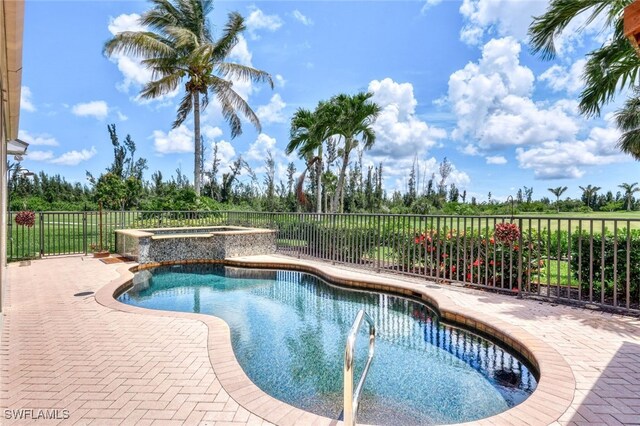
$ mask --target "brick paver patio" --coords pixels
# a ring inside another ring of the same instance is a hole
[[[74,424],[266,424],[258,414],[260,398],[230,397],[240,393],[232,383],[235,377],[212,366],[224,362],[211,347],[213,339],[224,338],[224,333],[210,333],[211,325],[187,315],[159,315],[128,312],[101,305],[93,296],[73,296],[84,291],[96,292],[120,276],[118,270],[123,264],[108,265],[87,257],[67,257],[35,261],[28,267],[10,264],[0,354],[2,424],[9,424],[6,410],[33,409],[68,410],[70,419],[41,421],[37,424],[69,423]],[[561,355],[558,365],[569,365],[575,384],[571,406],[552,421],[546,421],[545,410],[566,406],[552,398],[544,399],[538,413],[522,411],[512,421],[527,424],[640,424],[640,320],[631,318],[476,291],[431,285],[426,291],[436,297],[445,297],[462,310],[475,313],[476,317],[492,319],[534,336]],[[313,417],[292,417],[283,413],[281,424],[311,422]],[[252,263],[290,261],[286,257],[254,257]],[[323,270],[330,270],[337,275],[358,277],[356,273],[322,265]]]

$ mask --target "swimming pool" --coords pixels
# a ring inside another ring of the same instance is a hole
[[[256,270],[221,266],[190,264],[158,267],[136,273],[133,287],[118,297],[121,302],[145,308],[203,313],[219,316],[229,324],[235,356],[249,378],[266,393],[289,404],[326,417],[337,418],[342,410],[342,365],[346,336],[358,311],[364,308],[377,323],[376,353],[364,390],[358,416],[359,422],[382,424],[437,424],[469,421],[497,414],[523,401],[533,392],[537,383],[534,372],[521,360],[502,347],[473,333],[441,322],[435,312],[422,303],[399,296],[341,288],[329,285],[315,276],[299,272]],[[367,336],[364,329],[358,338],[355,377],[359,376],[366,360]]]

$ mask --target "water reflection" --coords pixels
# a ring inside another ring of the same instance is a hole
[[[288,271],[259,271],[210,265],[184,265],[180,267],[162,267],[152,270],[152,276],[142,279],[146,284],[136,286],[119,298],[123,302],[149,308],[206,313],[222,317],[230,326],[234,351],[240,364],[254,383],[273,396],[304,409],[333,418],[337,417],[342,407],[342,363],[346,335],[358,311],[364,307],[376,322],[377,332],[376,355],[364,391],[359,420],[368,423],[417,424],[468,421],[495,414],[521,402],[535,389],[536,379],[527,366],[502,348],[472,333],[441,323],[435,313],[422,303],[386,294],[353,291],[330,286],[312,275]],[[357,342],[356,377],[360,375],[366,355],[366,336],[364,329]]]

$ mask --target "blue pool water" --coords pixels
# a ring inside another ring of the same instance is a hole
[[[469,421],[497,414],[523,401],[533,392],[537,383],[533,373],[524,363],[501,347],[473,333],[442,323],[434,312],[424,304],[405,298],[380,293],[362,292],[331,286],[314,276],[300,272],[254,270],[211,265],[182,265],[157,268],[136,273],[133,288],[119,296],[119,301],[145,308],[212,314],[223,319],[230,325],[233,349],[240,364],[251,380],[268,394],[297,407],[331,418],[337,418],[342,411],[343,359],[346,336],[358,311],[364,308],[376,322],[377,332],[375,357],[365,386],[358,416],[358,422],[381,424],[439,424]],[[366,326],[358,337],[355,378],[357,382],[366,359],[367,343]]]

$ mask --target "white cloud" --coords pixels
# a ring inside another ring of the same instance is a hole
[[[283,111],[287,104],[282,100],[280,95],[276,93],[271,97],[270,102],[266,105],[259,106],[256,111],[256,115],[258,116],[262,123],[283,123],[286,121],[286,117],[284,116]]]
[[[28,86],[21,86],[21,90],[20,109],[30,112],[35,112],[36,108],[32,100],[32,92]]]
[[[579,129],[575,115],[575,103],[564,100],[552,104],[536,103],[530,98],[533,91],[534,78],[533,71],[519,63],[520,44],[511,37],[490,40],[483,48],[482,58],[476,63],[470,63],[450,76],[449,83],[448,100],[457,118],[457,126],[452,135],[455,139],[468,141],[470,136],[477,148],[486,151],[510,146],[531,145],[553,140],[569,140],[574,139]],[[467,152],[474,151],[466,147]]]
[[[278,74],[276,74],[275,77],[275,84],[281,88],[285,86],[286,82],[282,75]]]
[[[72,166],[78,165],[80,162],[88,160],[96,155],[97,151],[94,146],[89,150],[85,149],[79,150],[81,151],[74,150],[64,153],[59,156],[48,161],[53,164]]]
[[[586,59],[582,58],[573,63],[569,68],[557,64],[552,66],[539,76],[539,80],[545,82],[554,92],[565,91],[570,94],[575,94],[583,88],[583,76]]]
[[[51,151],[41,151],[35,150],[37,151],[29,151],[26,156],[27,160],[38,161],[44,161],[51,160],[54,156],[53,152]]]
[[[260,38],[256,31],[261,30],[266,30],[272,32],[277,30],[281,27],[283,23],[281,19],[278,15],[267,15],[260,9],[254,8],[245,21],[248,32],[251,38],[255,40]]]
[[[376,133],[376,143],[369,154],[376,157],[413,158],[417,153],[422,154],[435,145],[437,140],[446,137],[446,131],[430,126],[415,115],[415,110],[417,103],[413,93],[413,86],[409,83],[398,83],[389,78],[380,81],[376,80],[371,81],[367,89],[373,93],[372,101],[378,104],[382,110],[373,127]]]
[[[243,156],[247,161],[251,161],[262,162],[266,159],[268,150],[275,154],[276,139],[264,133],[260,133],[255,141],[251,144],[246,152]]]
[[[532,21],[532,16],[538,16],[544,13],[548,5],[548,0],[464,0],[460,8],[460,12],[465,20],[465,24],[461,31],[461,41],[471,45],[483,45],[485,35],[512,36],[520,40],[526,40],[528,28]]]
[[[215,127],[208,125],[204,125],[201,130],[201,134],[206,138],[212,140],[214,140],[222,136],[223,132],[219,127]]]
[[[120,121],[127,121],[128,119],[128,117],[120,111],[117,111],[117,115]]]
[[[502,165],[507,163],[507,159],[503,156],[488,156],[484,159],[486,159],[486,163],[492,165]]]
[[[183,124],[176,128],[170,130],[167,134],[160,130],[154,130],[152,136],[154,139],[154,149],[158,154],[181,153],[190,153],[194,152],[194,135],[192,130],[188,128]]]
[[[303,24],[303,25],[308,26],[313,25],[313,21],[309,18],[296,9],[297,10],[294,10],[292,14],[295,19]],[[429,0],[432,1],[434,0]]]
[[[32,146],[58,146],[59,144],[55,138],[47,134],[32,135],[28,131],[24,130],[19,130],[18,137],[20,139]],[[31,154],[31,152],[28,153]]]
[[[241,34],[238,38],[238,43],[234,47],[229,54],[229,59],[243,65],[251,66],[252,62],[252,55],[248,48],[248,45],[246,40]]]
[[[101,120],[107,117],[109,110],[107,103],[104,101],[91,101],[91,102],[75,104],[72,108],[72,114],[79,116],[90,116],[95,118]]]
[[[441,3],[444,0],[426,0],[422,8],[421,9],[421,13],[426,13],[428,9]]]
[[[426,191],[427,183],[433,174],[435,174],[435,180],[434,185],[437,185],[440,178],[438,173],[440,161],[434,157],[430,157],[423,160],[412,158],[397,159],[383,162],[384,187],[389,191],[399,190],[402,191],[407,191],[409,171],[414,167],[414,161],[415,161],[417,185],[416,191],[420,194]],[[452,162],[452,171],[446,182],[447,186],[453,183],[460,189],[464,189],[470,184],[471,180],[467,173],[458,169]],[[378,164],[370,160],[365,156],[364,170],[369,166],[375,166]]]
[[[621,162],[630,161],[629,157],[622,154],[617,147],[617,142],[620,134],[610,117],[607,128],[599,127],[593,128],[585,140],[580,140],[563,142],[557,141],[548,141],[539,146],[528,149],[520,148],[516,149],[516,157],[521,168],[533,170],[536,179],[564,179],[579,178],[584,175],[587,167],[599,167],[603,165]]]

